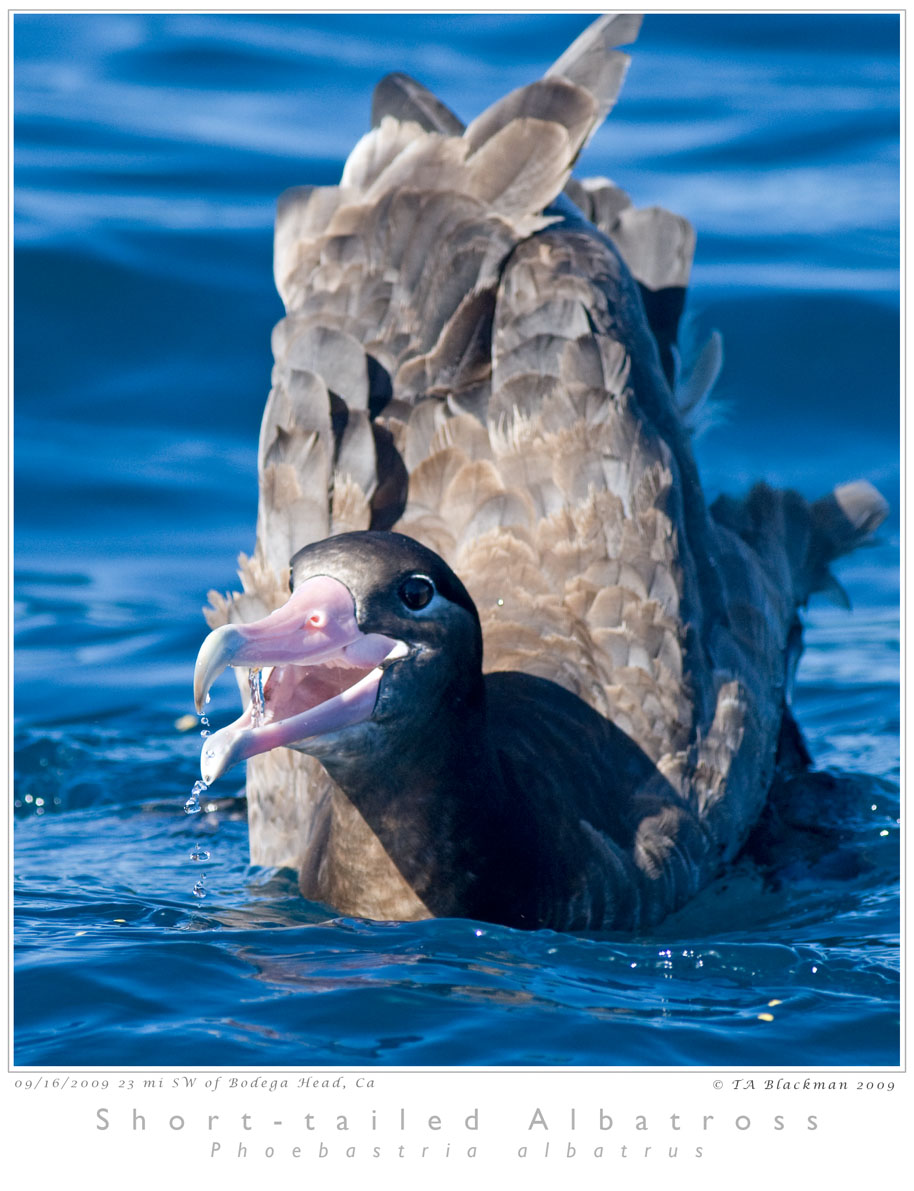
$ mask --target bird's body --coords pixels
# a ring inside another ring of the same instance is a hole
[[[635,39],[639,19],[624,15],[597,20],[540,81],[503,99],[466,128],[416,82],[394,75],[375,92],[374,129],[354,148],[339,187],[294,191],[281,202],[276,231],[276,279],[288,313],[274,333],[275,372],[260,441],[257,551],[242,563],[243,594],[211,600],[213,633],[201,653],[198,698],[224,665],[276,667],[264,685],[264,724],[245,716],[204,749],[205,780],[247,756],[252,861],[299,867],[303,894],[345,913],[381,918],[457,915],[527,927],[632,929],[660,920],[734,858],[758,817],[772,779],[798,637],[797,609],[829,581],[828,563],[858,544],[884,516],[884,501],[865,483],[846,485],[816,503],[760,485],[744,499],[705,504],[683,414],[672,393],[675,333],[694,243],[688,223],[657,208],[638,212],[613,184],[568,182],[573,160],[614,101],[628,60],[613,47]],[[694,372],[714,375],[719,345],[712,339]],[[292,558],[295,586],[290,600],[284,577]]]

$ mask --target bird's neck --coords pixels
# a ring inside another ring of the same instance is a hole
[[[323,763],[340,789],[325,860],[340,878],[352,852],[346,838],[355,810],[379,842],[393,866],[428,912],[436,916],[483,917],[492,874],[499,868],[499,851],[506,836],[506,794],[500,768],[487,728],[482,678],[477,688],[466,696],[461,707],[443,706],[419,734],[401,733],[377,754],[352,759],[328,758]],[[366,917],[371,915],[372,890],[364,887]]]

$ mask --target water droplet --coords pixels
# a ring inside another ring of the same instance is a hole
[[[210,736],[211,732],[208,730],[204,729],[200,734],[202,738],[206,738]]]
[[[249,683],[251,695],[251,706],[252,726],[256,728],[263,725],[264,704],[262,672],[259,668],[251,668],[249,672]]]
[[[198,898],[202,898],[206,897],[206,890],[202,883],[206,879],[205,874],[194,886],[192,890],[193,895]]]
[[[201,715],[200,722],[203,727],[207,728],[210,726],[210,722],[207,716],[204,714]]]
[[[213,759],[215,755],[215,751],[212,747],[205,750],[204,755],[206,759]]]
[[[189,854],[189,858],[195,862],[204,862],[210,859],[210,852],[200,847],[199,844],[195,844],[192,850]]]
[[[498,598],[496,602],[496,603],[498,607],[502,607],[504,605],[504,601],[502,598]]]
[[[207,782],[199,779],[193,786],[190,797],[186,801],[184,805],[184,811],[188,814],[194,814],[199,813],[204,809],[200,803],[200,795],[206,792],[208,788]]]
[[[208,692],[205,698],[205,704],[209,704],[211,700],[211,696]]]

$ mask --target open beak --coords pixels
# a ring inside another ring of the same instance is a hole
[[[225,625],[212,632],[203,642],[195,665],[194,694],[197,711],[202,711],[210,686],[228,666],[263,672],[251,681],[257,695],[239,719],[205,739],[201,759],[201,776],[208,785],[241,760],[280,746],[291,746],[370,718],[374,708],[385,661],[406,654],[403,643],[380,634],[364,634],[357,625],[352,595],[342,582],[322,575],[299,584],[286,604],[259,622],[246,625]]]

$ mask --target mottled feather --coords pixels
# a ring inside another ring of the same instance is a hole
[[[210,622],[251,619],[281,602],[289,555],[307,542],[353,528],[397,528],[436,550],[463,578],[480,611],[488,672],[517,670],[557,682],[621,728],[651,760],[629,862],[662,886],[656,906],[672,908],[716,866],[736,854],[760,809],[770,782],[789,681],[785,659],[799,604],[830,584],[829,562],[859,543],[884,516],[884,502],[866,485],[845,486],[816,504],[760,485],[745,497],[704,504],[684,414],[698,406],[719,372],[721,353],[713,338],[674,398],[675,340],[695,244],[688,221],[657,208],[636,209],[627,194],[605,178],[576,183],[569,174],[580,151],[615,101],[630,60],[616,49],[637,37],[640,16],[616,14],[600,18],[561,56],[543,79],[498,101],[467,126],[408,75],[387,76],[375,93],[372,128],[352,151],[338,187],[293,189],[279,200],[274,275],[287,312],[274,334],[275,373],[261,431],[258,536],[255,554],[242,562],[243,593],[211,596]],[[331,797],[331,782],[313,761],[282,751],[252,760],[248,777],[253,862],[296,865],[317,826],[359,842],[375,870],[386,862],[357,818],[319,813]],[[419,916],[428,909],[390,875],[388,908],[393,917]],[[610,870],[624,862],[599,832],[590,828]],[[336,904],[357,913],[359,891],[348,888]],[[656,791],[665,780],[682,801],[661,805]]]

